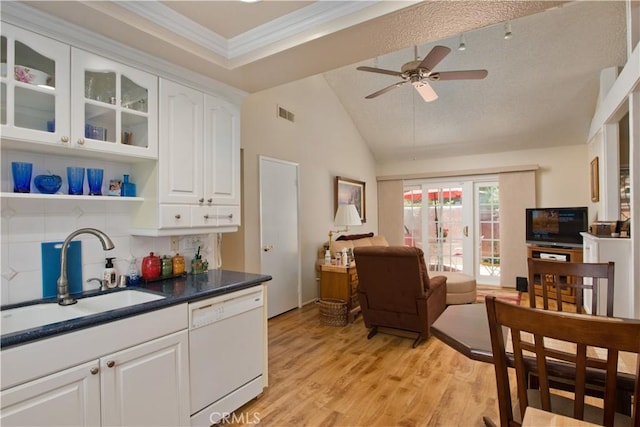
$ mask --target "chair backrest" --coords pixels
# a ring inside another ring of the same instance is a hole
[[[635,353],[638,360],[635,370],[635,391],[632,410],[634,427],[640,426],[640,403],[638,397],[640,382],[640,320],[625,320],[600,316],[532,309],[503,302],[487,296],[486,303],[498,392],[501,426],[518,425],[514,418],[508,372],[507,367],[515,367],[518,399],[521,418],[530,402],[527,390],[527,375],[533,369],[539,377],[539,387],[540,409],[553,413],[548,371],[553,369],[552,364],[575,370],[575,391],[572,414],[563,413],[577,419],[584,419],[585,399],[587,384],[587,368],[606,372],[604,391],[602,425],[609,426],[613,425],[616,402],[616,392],[618,377],[618,356],[621,351]],[[502,327],[510,328],[514,353],[507,353]],[[596,354],[593,348],[599,348]]]
[[[543,305],[544,310],[549,310],[549,300],[556,301],[557,311],[563,311],[564,307],[562,297],[562,289],[574,288],[576,296],[576,310],[580,312],[584,304],[584,290],[591,292],[591,314],[598,314],[598,305],[603,294],[603,287],[606,300],[606,315],[610,317],[614,315],[613,311],[614,297],[614,263],[583,263],[546,260],[535,258],[528,258],[528,273],[530,306],[536,308],[536,294],[534,290],[534,284],[540,286]]]
[[[417,313],[416,298],[423,298],[428,287],[428,277],[423,252],[420,248],[400,246],[371,246],[354,248],[354,256],[358,273],[359,286],[362,292],[366,293],[369,307],[375,310],[388,310],[400,313]]]

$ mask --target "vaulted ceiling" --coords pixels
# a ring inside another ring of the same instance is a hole
[[[479,1],[264,1],[249,4],[236,1],[152,1],[30,1],[25,4],[143,51],[251,93],[322,73],[379,161],[384,161],[584,143],[598,94],[600,70],[625,64],[625,2]],[[363,97],[396,82],[398,77],[357,71],[356,66],[364,65],[396,70],[412,59],[415,45],[421,58],[437,44],[453,49],[435,71],[486,69],[489,76],[483,80],[432,82],[439,99],[426,104],[408,84],[371,100]],[[508,20],[514,37],[504,40],[504,22]],[[467,50],[456,50],[463,32]]]

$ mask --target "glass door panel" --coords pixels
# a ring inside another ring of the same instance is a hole
[[[148,98],[148,90],[145,88],[137,84],[133,81],[123,74],[121,78],[122,80],[122,86],[121,91],[122,95],[122,99],[121,103],[122,107],[142,112],[147,112]]]
[[[478,263],[476,267],[477,277],[481,279],[483,283],[494,284],[499,284],[500,270],[500,227],[499,204],[499,191],[497,183],[482,183],[476,185],[476,198],[478,202],[476,207],[478,222],[478,231],[479,253],[476,257]]]
[[[55,62],[53,59],[41,54],[22,42],[16,40],[15,47],[14,78],[18,81],[43,87],[46,86],[51,88],[55,88]]]
[[[88,102],[85,105],[85,138],[87,138],[99,141],[116,142],[116,114],[115,109]]]
[[[5,36],[1,36],[0,39],[0,61],[1,65],[0,76],[4,78],[8,77],[7,76],[7,39]]]
[[[122,144],[131,145],[141,147],[148,147],[148,118],[145,116],[136,115],[131,113],[122,112],[122,127],[121,140]]]
[[[53,119],[55,116],[55,95],[49,91],[46,93],[23,87],[16,87],[14,91],[15,104],[14,117],[14,123],[16,127],[24,128],[46,132],[55,132],[55,125]]]
[[[421,193],[426,196],[424,206],[426,211],[423,215],[423,229],[425,233],[422,238],[429,269],[433,271],[463,271],[464,252],[463,193],[463,186],[439,186],[435,187],[424,185]]]
[[[422,198],[422,187],[418,185],[414,186],[404,186],[404,246],[423,248],[422,241],[422,211],[423,207]]]
[[[0,106],[1,104],[0,113],[0,124],[5,125],[7,124],[7,111],[6,107],[7,103],[7,87],[5,83],[1,83],[0,86]]]
[[[85,98],[105,103],[116,104],[116,73],[112,71],[93,71],[85,70]]]

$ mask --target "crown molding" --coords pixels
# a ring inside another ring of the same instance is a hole
[[[202,75],[170,62],[130,47],[126,45],[31,7],[24,3],[15,1],[3,1],[0,18],[4,21],[69,45],[78,48],[94,53],[106,58],[132,66],[161,77],[185,83],[205,92],[221,96],[236,105],[240,105],[246,96],[246,92],[221,82]]]
[[[142,2],[127,1],[114,3],[142,18],[157,25],[226,59],[227,64],[218,64],[228,69],[232,69],[266,57],[282,51],[394,11],[420,2],[415,0],[399,1],[370,0],[360,1],[317,1],[308,6],[275,19],[237,36],[227,39],[205,27],[190,20],[157,0],[151,0]],[[94,3],[88,2],[92,7],[99,7]]]

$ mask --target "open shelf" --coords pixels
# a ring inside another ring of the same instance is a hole
[[[141,197],[102,196],[84,195],[54,194],[32,193],[25,193],[1,192],[0,197],[10,199],[32,199],[65,200],[74,200],[103,201],[128,202],[141,202],[145,199]]]

